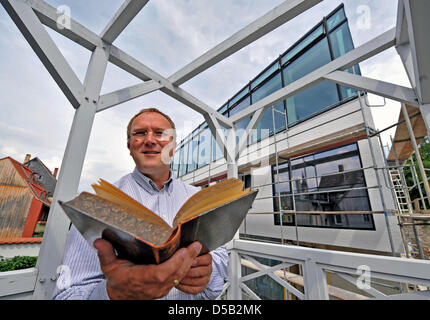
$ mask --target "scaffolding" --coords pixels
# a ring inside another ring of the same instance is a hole
[[[219,113],[180,87],[184,83],[219,62],[322,1],[318,0],[297,0],[284,2],[167,78],[152,70],[113,44],[121,32],[144,7],[148,1],[126,0],[99,36],[69,17],[70,26],[59,28],[58,21],[65,17],[54,8],[42,0],[0,0],[3,6],[75,110],[75,115],[68,140],[36,268],[20,273],[0,277],[0,282],[15,283],[14,288],[8,287],[0,290],[2,296],[31,292],[35,299],[50,299],[54,287],[59,276],[57,267],[61,264],[69,222],[56,201],[72,199],[77,191],[89,138],[96,113],[157,90],[163,92],[203,115],[219,147],[223,150],[227,165],[226,177],[238,177],[239,170],[238,159],[247,146],[248,135],[244,133],[236,145],[235,125],[243,119],[252,117],[245,131],[250,132],[255,129],[266,110],[278,102],[324,80],[328,80],[357,90],[364,125],[313,141],[307,145],[307,150],[335,142],[344,141],[346,137],[365,138],[369,143],[377,185],[368,188],[378,188],[383,210],[370,213],[385,215],[393,257],[395,254],[387,218],[390,212],[381,189],[383,181],[388,181],[388,171],[394,167],[380,167],[376,165],[371,138],[377,132],[368,125],[361,92],[371,93],[409,105],[420,110],[428,131],[430,127],[430,93],[428,81],[430,72],[427,36],[430,24],[427,18],[428,1],[399,0],[397,26],[312,72],[228,118]],[[327,257],[335,257],[335,253],[327,254],[298,246],[294,250],[283,245],[267,247],[257,242],[252,245],[257,254],[271,254],[276,257],[286,257],[293,252],[293,260],[301,262],[305,292],[301,293],[282,279],[278,279],[288,290],[305,299],[328,299],[328,291],[322,267],[330,269]],[[342,71],[347,69],[391,47],[395,47],[403,62],[412,86],[408,88]],[[428,274],[428,264],[388,257],[362,257],[354,256],[359,263],[365,261],[381,274],[390,274],[395,279],[405,279],[409,282],[430,285]],[[92,52],[84,83],[80,81],[52,40],[43,25],[48,27],[77,43]],[[232,243],[230,255],[230,280],[228,286],[228,298],[240,300],[242,289],[253,295],[241,279],[241,255],[248,251],[251,244],[240,240],[238,234]],[[100,91],[108,61],[142,80],[140,84],[102,95]],[[347,254],[339,252],[337,256],[339,269],[351,271],[354,267]],[[421,164],[415,137],[411,134],[413,144],[422,177],[426,177],[425,168]],[[295,152],[296,148],[290,148],[286,154],[278,152],[269,160],[279,163],[279,159]],[[399,209],[398,215],[415,223],[417,218],[413,211],[406,214]],[[426,192],[422,199],[429,198],[430,189],[426,178],[422,182]],[[278,266],[282,269],[292,264],[285,262]],[[275,129],[274,134],[275,146],[279,143]],[[295,210],[294,204],[293,214],[306,214]],[[292,192],[293,203],[297,195]],[[300,236],[296,231],[297,245]],[[226,137],[221,127],[227,130]],[[280,207],[279,214],[284,214]],[[273,268],[264,272],[277,270]],[[371,291],[378,296],[384,296]]]

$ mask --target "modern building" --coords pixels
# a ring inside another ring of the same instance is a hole
[[[239,176],[244,179],[246,187],[259,188],[259,195],[240,230],[240,237],[264,241],[292,243],[315,247],[398,255],[404,252],[401,235],[395,216],[390,214],[396,207],[387,182],[389,178],[383,171],[376,171],[374,167],[384,167],[385,161],[377,138],[369,139],[367,128],[374,129],[371,112],[364,102],[366,95],[358,97],[356,90],[325,80],[298,93],[274,105],[266,110],[255,130],[249,132],[247,146],[240,154],[238,161]],[[354,49],[353,43],[344,6],[340,5],[269,65],[217,110],[229,118],[274,92]],[[227,177],[227,163],[206,122],[200,125],[178,144],[172,167],[174,175],[185,182],[198,186],[203,186]],[[245,118],[236,126],[236,143],[244,132],[251,118]],[[359,66],[346,70],[351,73],[361,74]]]
[[[97,34],[70,17],[70,29],[58,24],[58,10],[44,1],[0,0],[3,6],[75,110],[75,114],[61,167],[61,174],[57,185],[36,267],[0,275],[0,299],[50,299],[56,285],[63,285],[62,258],[70,223],[56,200],[73,198],[77,191],[93,122],[97,113],[157,90],[161,91],[202,115],[207,123],[203,123],[179,144],[172,168],[175,176],[191,184],[203,186],[228,178],[240,176],[247,186],[259,189],[258,197],[240,229],[240,235],[226,244],[230,254],[229,277],[223,289],[228,299],[368,299],[428,299],[430,286],[429,261],[397,257],[404,249],[396,215],[400,212],[390,182],[387,165],[372,118],[366,95],[370,92],[402,103],[402,111],[408,105],[420,112],[428,133],[430,129],[430,73],[428,37],[430,8],[427,0],[399,0],[396,26],[354,49],[343,5],[337,8],[260,73],[216,111],[180,86],[186,82],[287,22],[293,20],[323,0],[285,1],[166,78],[119,48],[114,41],[148,1],[125,1],[101,33]],[[358,64],[392,47],[396,49],[409,78],[410,88],[362,76]],[[92,52],[85,82],[81,82],[49,36],[46,26]],[[108,61],[143,81],[139,84],[104,94],[100,92]],[[415,137],[406,115],[405,122],[416,153]],[[411,225],[418,214],[401,215]],[[427,199],[430,194],[430,187],[424,182]],[[430,214],[424,214],[418,218],[430,219]]]

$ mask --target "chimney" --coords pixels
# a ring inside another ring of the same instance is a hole
[[[30,160],[31,156],[31,154],[26,154],[24,161],[24,164],[28,162]]]
[[[53,175],[56,179],[58,173],[58,169],[60,168],[55,168],[53,174]]]

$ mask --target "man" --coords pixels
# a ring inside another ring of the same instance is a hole
[[[108,241],[101,239],[95,240],[93,249],[73,226],[68,236],[63,264],[70,269],[70,284],[58,286],[54,293],[54,299],[156,299],[160,298],[173,299],[214,299],[220,294],[224,281],[227,276],[228,256],[224,246],[209,253],[200,255],[201,245],[198,241],[185,248],[181,248],[170,259],[159,265],[136,265],[126,260],[118,259],[112,246]],[[173,155],[175,147],[175,125],[169,117],[155,108],[142,110],[131,119],[127,128],[127,146],[136,165],[134,171],[120,179],[115,185],[123,191],[156,213],[171,225],[176,213],[185,201],[200,189],[187,185],[171,177],[170,164],[169,160]]]

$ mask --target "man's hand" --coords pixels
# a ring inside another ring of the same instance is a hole
[[[129,261],[117,258],[112,245],[107,241],[102,239],[98,239],[94,242],[94,246],[98,251],[98,255],[102,272],[104,273],[107,279],[107,292],[111,300],[138,299],[155,299],[165,297],[174,286],[174,280],[182,281],[186,275],[190,274],[190,269],[200,251],[202,246],[199,242],[195,242],[186,248],[179,249],[173,256],[163,263],[159,265],[136,265]]]
[[[193,294],[195,295],[203,291],[209,282],[212,272],[212,257],[210,253],[208,253],[197,257],[194,261],[191,267],[185,277],[181,280],[179,285],[176,288],[186,293]]]

